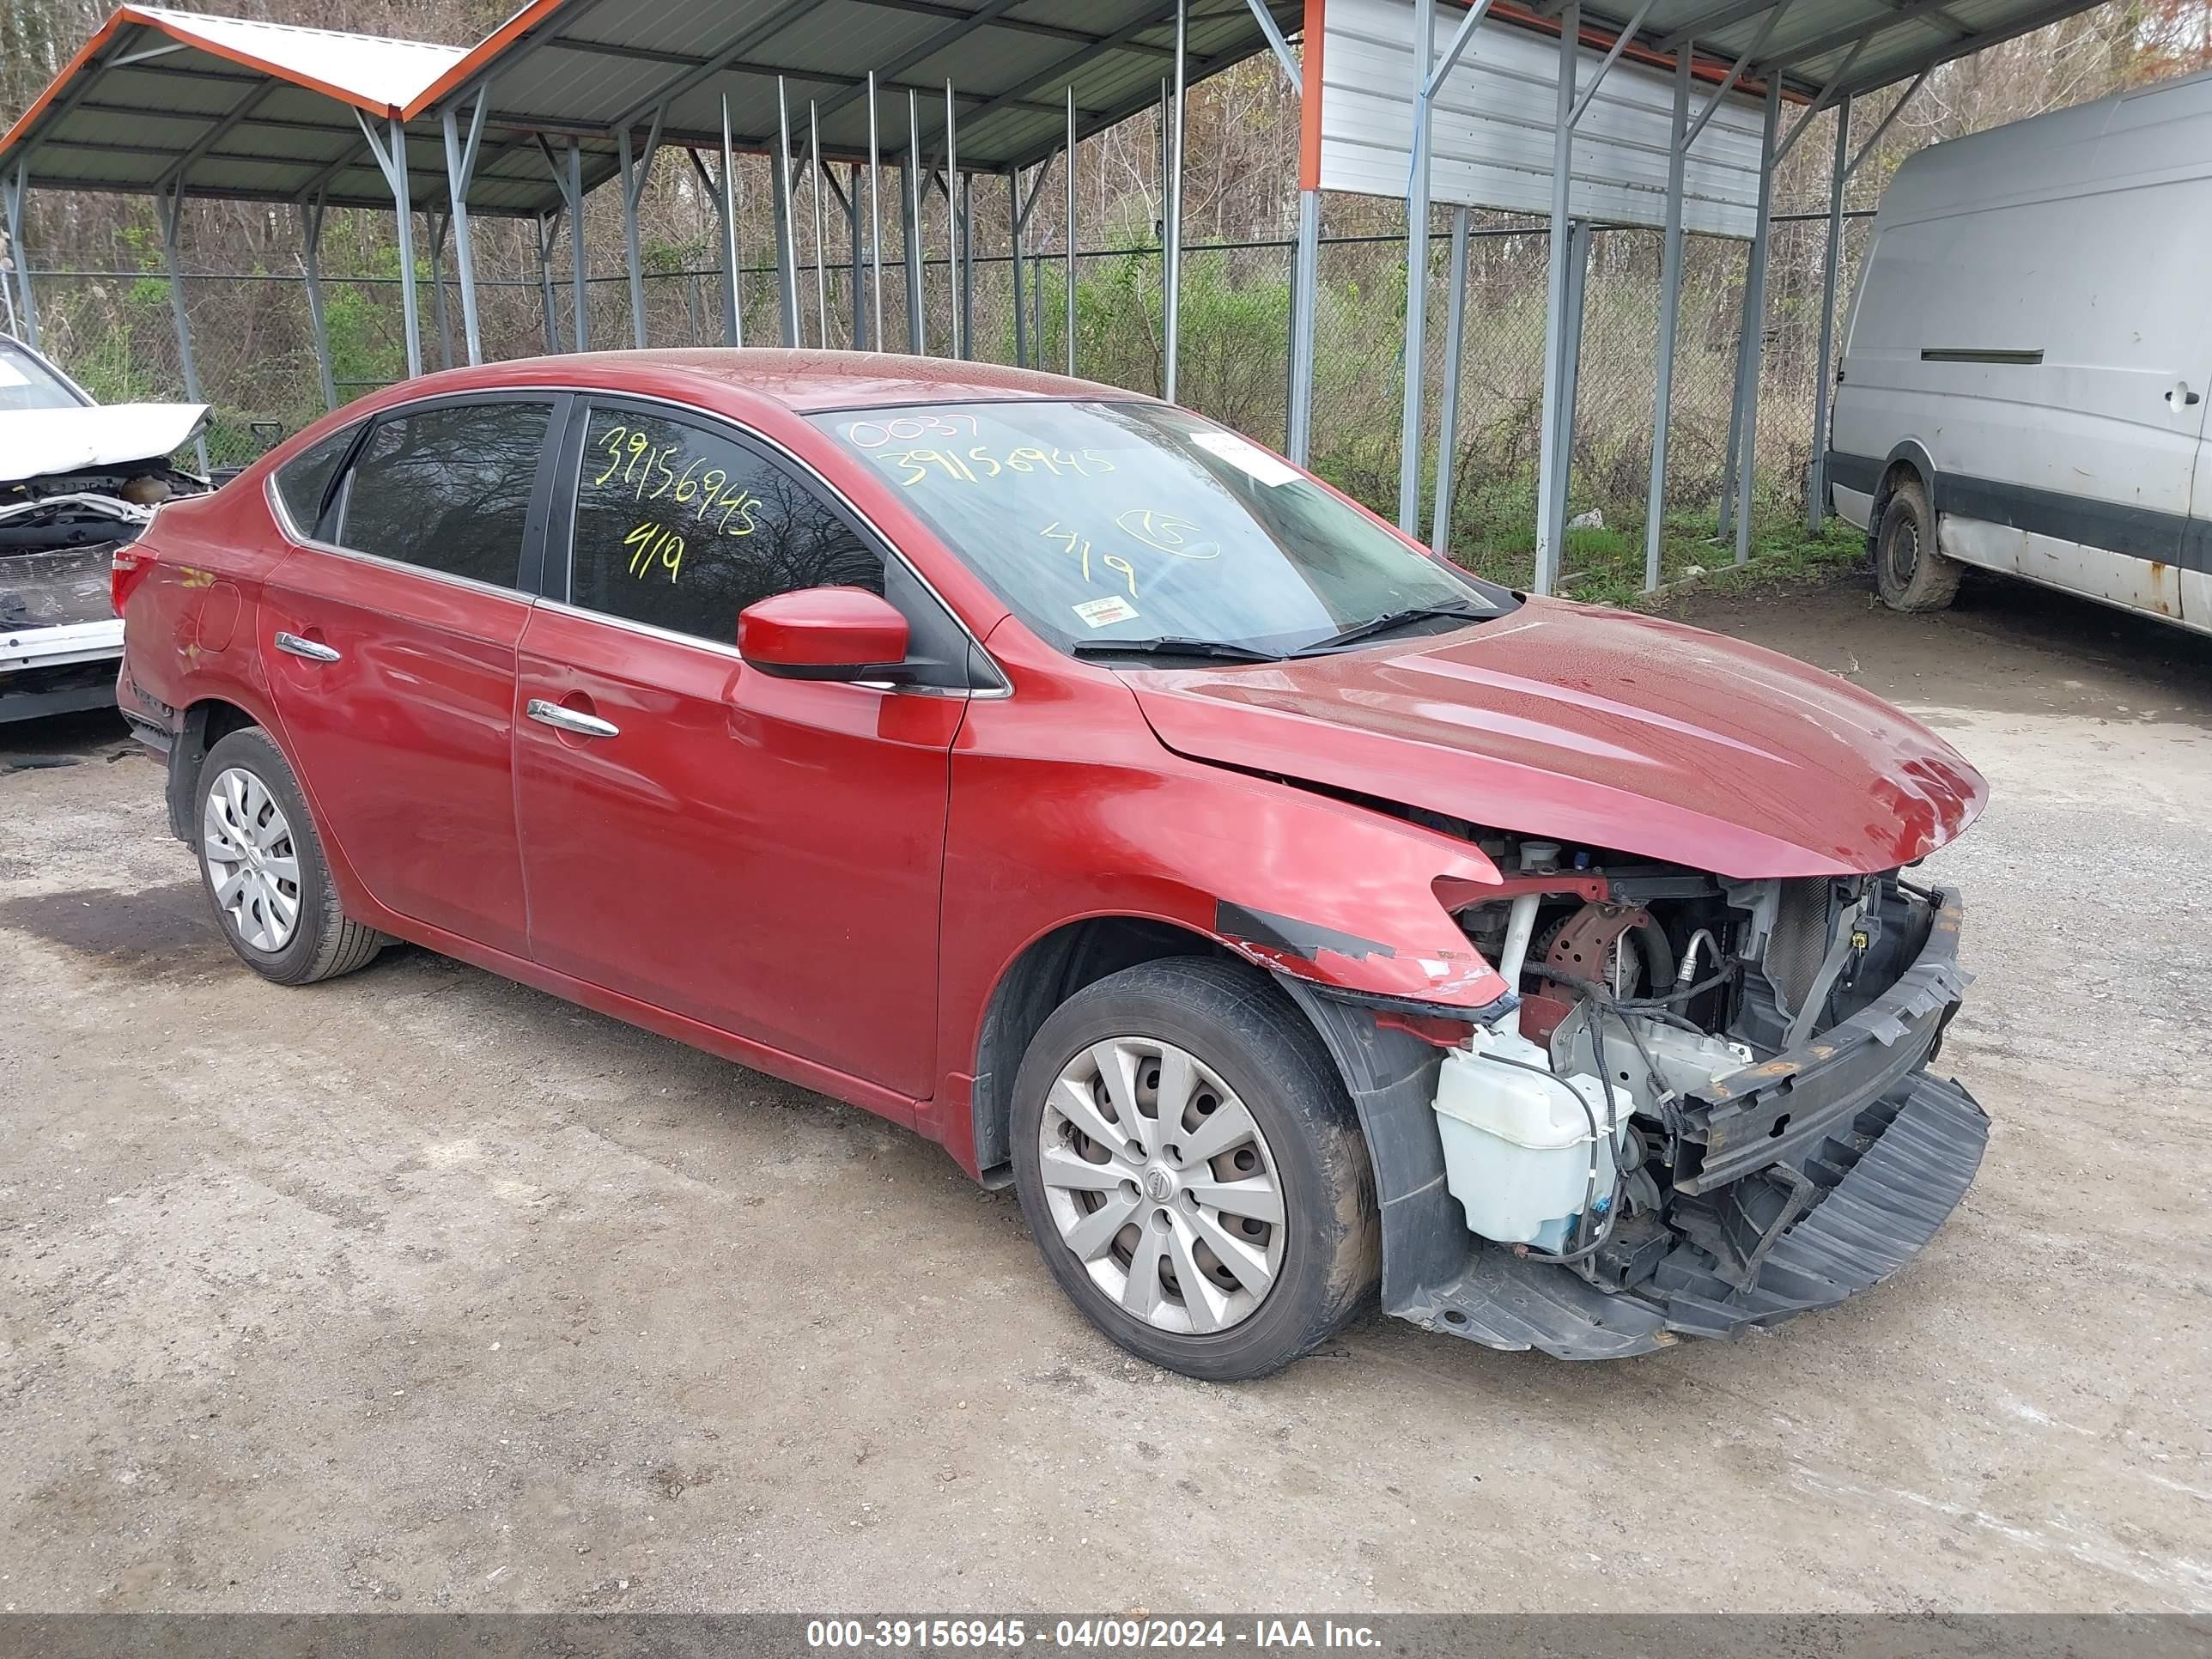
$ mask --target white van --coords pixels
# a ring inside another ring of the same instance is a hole
[[[1865,530],[1881,599],[1900,611],[1936,610],[1952,600],[1964,564],[2003,572],[2212,633],[2212,457],[2207,457],[2207,384],[2212,384],[2212,73],[2154,86],[1932,147],[1905,161],[1883,198],[1850,313],[1829,437],[1826,477],[1837,514]]]

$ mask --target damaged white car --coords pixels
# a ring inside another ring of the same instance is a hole
[[[162,501],[207,491],[208,480],[176,468],[169,459],[204,427],[209,406],[198,404],[137,404],[102,406],[43,356],[18,340],[0,335],[0,723],[112,706],[124,629],[110,602],[111,560],[115,547],[136,540]]]

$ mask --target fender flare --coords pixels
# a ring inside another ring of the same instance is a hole
[[[1464,1212],[1448,1190],[1442,1141],[1432,1108],[1443,1053],[1428,1042],[1378,1022],[1372,1009],[1340,999],[1306,981],[1278,973],[1274,978],[1315,1026],[1336,1064],[1358,1116],[1373,1171],[1382,1248],[1381,1301],[1384,1312],[1400,1316],[1421,1301],[1426,1289],[1461,1277],[1480,1243],[1466,1227]]]
[[[1882,471],[1869,504],[1866,532],[1867,573],[1872,578],[1882,520],[1892,494],[1888,481],[1900,463],[1914,471],[1928,496],[1931,514],[1941,510],[1937,496],[1938,473],[1930,453],[1920,439],[1908,437],[1894,443],[1882,462]]]

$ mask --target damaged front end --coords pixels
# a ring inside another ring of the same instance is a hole
[[[1930,1239],[1974,1179],[1987,1138],[1987,1118],[1963,1089],[1928,1072],[1967,979],[1955,960],[1962,906],[1956,890],[1918,886],[1899,872],[1744,881],[1546,842],[1468,832],[1505,877],[1495,886],[1451,885],[1447,898],[1468,938],[1517,994],[1517,1006],[1481,1025],[1395,1020],[1310,986],[1292,985],[1351,1079],[1374,1162],[1383,1226],[1385,1310],[1431,1329],[1574,1359],[1634,1355],[1691,1335],[1723,1336],[1846,1299],[1893,1273]]]
[[[115,549],[137,539],[163,501],[205,491],[207,482],[157,459],[0,483],[0,722],[108,705],[122,645],[122,624],[111,605],[111,563]]]

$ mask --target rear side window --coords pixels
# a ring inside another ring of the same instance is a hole
[[[785,592],[821,586],[854,586],[880,594],[885,590],[884,559],[810,483],[760,453],[712,428],[621,406],[600,406],[591,411],[581,460],[572,544],[573,603],[592,611],[725,644],[735,642],[738,611],[758,600]]]
[[[549,423],[550,404],[533,402],[504,401],[474,404],[447,404],[404,413],[375,425],[348,474],[337,539],[348,548],[443,573],[506,587],[516,587],[540,453]]]
[[[349,426],[311,446],[276,471],[276,485],[293,527],[304,538],[315,537],[331,482],[359,431],[358,424]]]

